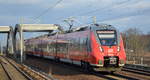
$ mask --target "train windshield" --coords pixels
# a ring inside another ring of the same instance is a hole
[[[101,45],[106,46],[110,46],[117,45],[117,38],[115,32],[116,31],[97,31],[97,34],[100,41]]]

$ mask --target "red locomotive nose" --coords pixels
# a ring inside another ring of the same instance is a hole
[[[102,46],[104,52],[104,56],[117,56],[117,47],[115,46],[110,46],[112,47],[106,46]]]
[[[94,34],[94,31],[91,35],[92,49],[93,50],[92,55],[93,55],[95,59],[95,63],[93,59],[92,65],[94,64],[100,67],[104,67],[103,68],[107,67],[108,70],[108,67],[117,67],[115,68],[119,67],[123,66],[123,65],[125,61],[125,54],[124,50],[123,43],[122,39],[118,32],[115,30],[97,30]]]

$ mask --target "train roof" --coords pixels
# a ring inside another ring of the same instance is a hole
[[[72,30],[67,30],[62,33],[60,32],[55,32],[48,35],[49,36],[56,35],[57,33],[60,34],[64,34],[69,33],[82,31],[89,30],[118,30],[116,28],[111,25],[105,24],[87,24],[89,25],[85,25],[78,27],[70,29]]]
[[[100,30],[117,30],[114,26],[106,24],[92,24],[88,25],[82,26],[75,28],[74,28],[70,31],[72,32],[83,31],[88,29],[97,30],[97,29]]]
[[[91,25],[91,28],[95,30],[95,29],[102,30],[116,30],[116,28],[114,26],[106,24],[95,24]]]
[[[64,31],[63,33],[59,32],[55,32],[48,34],[43,35],[29,39],[29,40],[33,39],[37,39],[46,37],[56,35],[57,33],[60,34],[64,34],[69,33],[82,31],[89,30],[116,30],[118,33],[118,31],[114,26],[106,24],[89,24],[87,25],[81,26],[76,28],[72,28],[72,29],[68,31]],[[27,38],[27,40],[28,40],[28,39]]]

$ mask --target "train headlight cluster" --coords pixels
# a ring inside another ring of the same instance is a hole
[[[102,65],[103,63],[103,61],[101,60],[99,60],[99,64]]]
[[[124,66],[125,64],[124,65],[125,61],[123,60],[119,60],[119,66]]]
[[[98,64],[100,67],[103,67],[103,62],[104,61],[100,60],[99,59]]]

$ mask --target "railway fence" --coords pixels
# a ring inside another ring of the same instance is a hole
[[[140,55],[141,56],[136,56],[132,54],[132,55],[128,53],[127,54],[127,60],[125,66],[122,68],[132,71],[134,71],[132,70],[137,71],[143,74],[143,73],[147,75],[147,74],[150,75],[150,56]]]
[[[127,62],[125,63],[130,64],[138,65],[145,66],[146,66],[150,67],[150,56],[135,56],[127,55]]]

